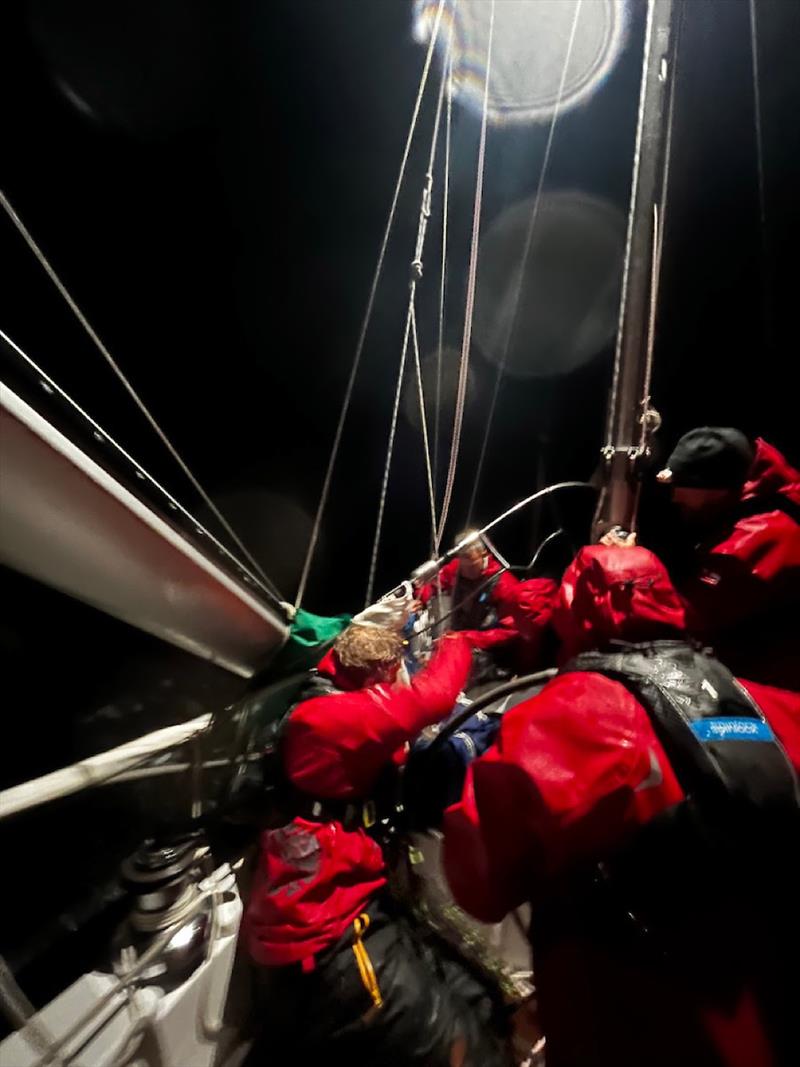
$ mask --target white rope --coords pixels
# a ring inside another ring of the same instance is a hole
[[[0,202],[17,229],[101,355],[112,369],[143,415],[211,512],[239,549],[251,563],[273,595],[280,601],[282,597],[279,591],[238,536],[228,521],[200,483],[147,407],[91,325],[14,209],[5,195],[0,189]]]
[[[295,609],[301,608],[321,528],[322,520],[329,496],[332,477],[341,442],[345,423],[349,410],[379,281],[382,273],[385,256],[419,114],[438,36],[440,24],[446,0],[439,0],[435,22],[431,35],[393,196],[366,307],[359,334],[344,399],[340,413],[328,462],[318,505],[295,600]]]
[[[271,595],[271,591],[264,587],[258,577],[254,574],[221,542],[212,534],[151,475],[135,461],[131,455],[41,368],[0,328],[0,336],[33,370],[40,379],[40,384],[49,392],[56,393],[78,413],[93,429],[98,436],[119,452],[121,456],[133,466],[137,477],[152,484],[165,498],[170,509],[181,513],[199,534],[210,541],[221,552],[253,583]]]
[[[495,12],[495,0],[491,0],[490,18],[486,62],[486,74],[484,87],[483,106],[473,213],[473,224],[466,298],[465,321],[448,470],[437,534],[440,543],[443,536],[451,503],[460,444],[467,387],[478,257],[488,118],[488,105]]]
[[[583,0],[576,0],[574,12],[556,99],[550,122],[543,158],[519,268],[518,279],[509,326],[496,376],[468,511],[467,526],[471,524],[485,460],[489,438],[492,430],[500,387],[505,371],[517,320],[526,267],[530,253],[551,152],[557,121],[559,117],[570,59]]]

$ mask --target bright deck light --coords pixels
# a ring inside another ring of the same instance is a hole
[[[574,106],[588,98],[601,84],[612,67],[624,43],[627,21],[625,0],[496,0],[489,94],[489,118],[495,123],[537,121],[550,117],[556,106],[578,2],[580,6],[562,94],[561,111]],[[451,0],[446,5],[439,34],[439,55],[444,57],[452,24],[454,87],[457,97],[472,108],[482,108],[491,7],[491,0]],[[416,0],[414,15],[415,36],[421,41],[428,40],[436,19],[440,0]]]

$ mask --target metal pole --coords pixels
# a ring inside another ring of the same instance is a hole
[[[658,250],[656,228],[664,185],[668,90],[673,74],[672,53],[672,20],[674,0],[648,0],[644,53],[617,342],[608,413],[606,443],[603,449],[604,471],[603,487],[592,531],[596,539],[615,525],[629,531],[635,530],[639,490],[637,478],[640,459],[648,454],[654,414],[649,407],[649,366],[648,353],[650,305],[657,279]]]

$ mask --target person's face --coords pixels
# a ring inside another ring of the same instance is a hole
[[[736,491],[728,489],[705,489],[674,486],[671,492],[671,499],[685,525],[695,528],[707,527],[720,519],[734,507],[739,495]]]
[[[485,551],[481,545],[471,545],[463,549],[459,554],[459,572],[465,579],[474,580],[480,577],[483,572],[486,555]]]

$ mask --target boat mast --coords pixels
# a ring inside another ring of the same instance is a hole
[[[595,540],[615,525],[629,532],[636,529],[641,461],[649,454],[652,435],[661,419],[649,405],[654,321],[662,231],[662,209],[668,158],[668,108],[673,71],[674,40],[673,23],[674,0],[648,0],[641,86],[618,331],[603,458],[603,485],[592,529]]]

